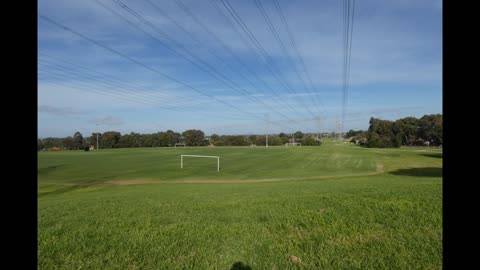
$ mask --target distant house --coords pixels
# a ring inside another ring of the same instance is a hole
[[[89,151],[90,150],[91,151],[95,149],[93,145],[90,145]]]
[[[51,149],[50,147],[50,151],[60,151],[61,149],[59,147],[55,146],[54,145]]]

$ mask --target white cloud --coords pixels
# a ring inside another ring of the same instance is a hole
[[[122,125],[124,124],[124,122],[121,118],[112,116],[110,115],[105,115],[101,116],[98,116],[91,120],[97,124],[109,126],[113,126]]]
[[[48,105],[41,105],[39,106],[38,107],[38,112],[51,114],[56,116],[60,116],[64,117],[82,115],[86,113],[87,112],[81,111],[80,111],[71,107],[59,107]]]

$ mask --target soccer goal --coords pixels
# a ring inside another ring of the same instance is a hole
[[[183,158],[186,157],[190,157],[207,158],[216,158],[217,160],[217,171],[219,171],[220,167],[220,163],[219,159],[220,160],[219,156],[211,156],[195,155],[181,155],[181,168],[183,168]]]
[[[185,147],[187,145],[184,143],[175,143],[174,147],[178,147],[177,146],[181,147]]]
[[[292,146],[297,146],[301,147],[302,146],[301,143],[285,143],[286,148],[287,147]]]

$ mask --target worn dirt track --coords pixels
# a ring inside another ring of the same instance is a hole
[[[374,172],[365,173],[347,174],[340,175],[320,176],[307,177],[289,178],[258,179],[231,180],[223,179],[212,179],[208,180],[196,179],[174,180],[144,180],[140,179],[120,180],[115,180],[100,182],[82,183],[78,184],[70,183],[44,183],[47,184],[76,185],[79,186],[118,186],[133,185],[156,184],[171,184],[175,183],[196,184],[232,184],[251,183],[274,182],[288,181],[303,180],[330,179],[352,177],[366,176],[370,176],[377,175],[383,173],[383,165],[377,166],[377,170]]]

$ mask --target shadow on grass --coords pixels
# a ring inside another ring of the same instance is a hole
[[[252,268],[248,265],[247,265],[242,262],[235,262],[230,269],[231,270],[252,270]]]
[[[58,168],[62,167],[66,167],[66,165],[62,164],[58,165],[54,165],[42,168],[38,168],[37,171],[37,173],[41,175],[48,174],[54,171]]]
[[[423,153],[425,154],[420,154],[427,157],[439,158],[443,158],[443,153]]]
[[[442,177],[443,173],[442,174],[443,169],[442,168],[432,167],[426,167],[422,168],[401,169],[394,171],[390,172],[390,174],[397,175],[406,176],[427,177]]]

